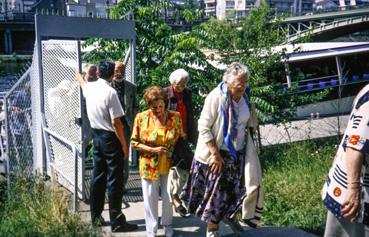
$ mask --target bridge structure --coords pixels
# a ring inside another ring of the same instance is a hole
[[[35,30],[34,17],[33,13],[26,14],[21,13],[23,14],[19,16],[5,17],[0,17],[0,53],[6,54],[10,54],[14,52],[19,53],[24,53],[31,54],[34,46],[35,38]]]
[[[288,17],[284,21],[284,25],[286,25],[288,34],[287,38],[287,42],[293,42],[305,36],[311,36],[311,41],[328,41],[338,37],[365,30],[369,30],[369,6],[364,6],[357,9],[346,9],[342,8],[337,11],[331,12],[312,13],[308,15]]]

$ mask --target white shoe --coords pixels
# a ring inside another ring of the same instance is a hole
[[[165,236],[168,237],[173,237],[174,235],[174,231],[171,225],[162,226],[164,227]]]
[[[206,237],[221,237],[221,235],[219,231],[217,230],[213,231],[207,231],[206,233]]]

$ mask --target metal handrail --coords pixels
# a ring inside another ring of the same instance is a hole
[[[63,137],[51,130],[43,126],[42,125],[42,129],[44,134],[44,138],[45,144],[48,144],[47,139],[47,134],[48,134],[61,141],[67,145],[71,148],[74,156],[75,166],[75,177],[74,184],[73,203],[73,211],[75,212],[77,209],[77,205],[78,185],[78,155],[77,151],[78,151],[76,146],[74,143]]]
[[[366,15],[358,16],[336,20],[328,23],[323,23],[314,27],[305,29],[299,32],[297,32],[288,36],[288,38],[287,42],[291,42],[294,41],[300,37],[306,36],[308,34],[312,34],[320,32],[326,30],[331,30],[340,26],[344,23],[351,25],[351,24],[355,24],[369,21],[369,16],[367,13]]]

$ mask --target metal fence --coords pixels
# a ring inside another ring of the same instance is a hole
[[[36,16],[36,43],[34,51],[32,65],[14,86],[7,93],[4,100],[6,132],[4,142],[0,140],[0,148],[3,143],[6,148],[7,169],[9,185],[12,183],[13,177],[21,175],[25,177],[31,176],[35,173],[46,174],[74,193],[75,200],[74,205],[75,208],[77,195],[81,198],[87,199],[88,192],[87,177],[91,173],[85,168],[88,127],[87,117],[84,111],[84,103],[81,97],[81,90],[75,78],[76,73],[82,67],[80,38],[84,39],[94,37],[124,39],[129,40],[130,46],[124,61],[126,66],[125,75],[128,83],[132,84],[127,95],[133,112],[135,80],[134,57],[135,34],[133,21],[112,21],[105,19],[70,18],[54,16]],[[120,32],[105,32],[105,28],[125,29]],[[63,40],[53,40],[53,38],[63,38]]]
[[[7,160],[7,171],[9,178],[9,184],[15,176],[22,176],[29,177],[33,172],[33,154],[32,131],[31,133],[32,125],[31,98],[31,85],[30,68],[12,88],[7,94],[4,99],[5,115],[5,126],[6,130],[5,137],[2,137],[1,141],[1,145],[6,144]]]

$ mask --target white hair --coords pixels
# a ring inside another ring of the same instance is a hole
[[[169,77],[169,80],[171,84],[176,84],[182,81],[185,81],[186,85],[187,84],[189,77],[189,73],[185,70],[181,68],[172,72]]]
[[[228,84],[233,82],[235,79],[236,78],[241,75],[246,75],[247,79],[249,76],[249,71],[247,66],[243,64],[237,62],[233,62],[227,67],[223,75],[223,82],[228,83]]]

